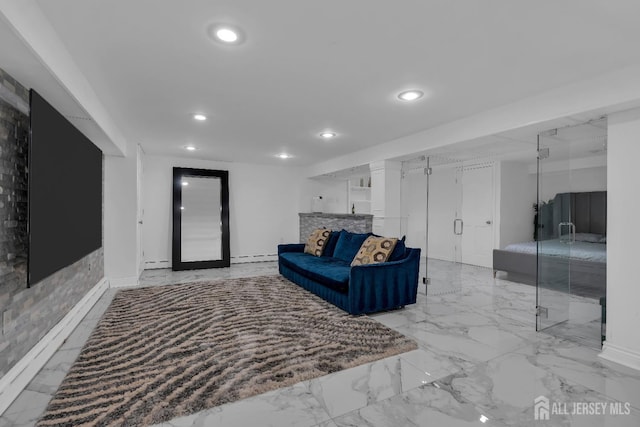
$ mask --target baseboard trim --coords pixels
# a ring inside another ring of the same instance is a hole
[[[99,299],[109,287],[108,281],[103,277],[41,340],[0,379],[0,415],[2,415],[62,344]]]
[[[132,277],[116,278],[109,278],[109,288],[118,288],[131,287],[138,286],[139,282],[137,277],[131,276]]]
[[[598,355],[603,359],[640,371],[640,353],[622,347],[605,341],[603,347],[603,351]]]
[[[230,263],[233,264],[252,263],[259,262],[278,261],[278,254],[265,254],[263,255],[256,255],[240,256],[230,257]]]
[[[239,264],[248,263],[263,262],[278,261],[278,254],[259,254],[257,255],[248,255],[234,256],[230,257],[230,264]],[[145,270],[162,269],[171,269],[172,267],[171,262],[167,261],[147,261],[144,266]],[[120,287],[115,285],[111,287]]]
[[[160,269],[171,268],[171,263],[168,261],[146,261],[144,266],[145,270],[150,269]]]

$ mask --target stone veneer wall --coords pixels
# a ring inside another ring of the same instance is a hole
[[[27,153],[28,117],[9,104],[0,100],[0,207],[0,273],[0,378],[4,375],[58,322],[104,277],[104,254],[101,248],[27,289],[25,261],[27,249],[26,226]],[[0,68],[0,83],[3,91],[10,91],[28,106],[28,91]]]
[[[27,260],[28,248],[27,219],[28,160],[27,155],[28,149],[29,119],[28,115],[21,111],[14,105],[0,98],[0,307],[4,306],[8,298],[26,287],[27,279]],[[28,92],[14,80],[0,69],[0,83],[2,90],[9,93],[13,97],[13,101],[24,100],[28,103]]]
[[[320,228],[325,228],[337,231],[344,229],[351,232],[358,233],[368,233],[372,231],[372,224],[373,216],[369,214],[339,214],[317,213],[299,213],[299,231],[300,243],[305,243],[313,230]]]

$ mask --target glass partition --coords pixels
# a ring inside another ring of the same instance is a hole
[[[461,289],[461,246],[464,227],[461,217],[462,194],[461,189],[462,168],[456,163],[425,157],[403,163],[402,198],[403,235],[405,233],[407,246],[421,248],[421,256],[420,276],[428,295],[449,293]]]
[[[538,135],[538,222],[537,259],[536,330],[542,330],[566,321],[569,316],[570,278],[570,263],[571,251],[575,229],[571,219],[571,206],[563,200],[556,200],[556,195],[550,196],[558,189],[568,190],[572,189],[571,180],[571,145],[559,139],[552,140],[552,136],[557,136],[557,131]],[[554,144],[552,156],[550,144]],[[567,204],[563,208],[557,204]]]
[[[536,328],[556,336],[579,342],[584,345],[599,348],[601,343],[601,315],[600,298],[606,297],[606,234],[607,212],[606,153],[607,124],[604,118],[573,126],[569,126],[545,132],[538,136],[539,158],[538,162],[537,283],[537,297]]]

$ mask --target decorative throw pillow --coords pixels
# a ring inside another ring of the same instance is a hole
[[[364,242],[351,263],[351,266],[382,263],[382,262],[386,262],[396,246],[398,239],[396,238],[392,238],[369,236]]]
[[[342,229],[339,236],[334,249],[332,257],[337,258],[347,263],[351,263],[357,253],[366,239],[372,234],[370,233],[352,233]]]
[[[402,238],[398,240],[395,247],[393,251],[388,259],[388,261],[396,261],[404,258],[406,249],[406,244],[405,242],[406,236],[403,236]]]
[[[341,233],[340,231],[332,231],[324,247],[323,254],[323,256],[332,257],[333,257],[337,242]]]
[[[316,256],[321,256],[324,248],[326,244],[331,233],[331,229],[315,229],[310,235],[305,245],[304,249],[304,253],[310,254]]]

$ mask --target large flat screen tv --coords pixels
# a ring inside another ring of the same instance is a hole
[[[28,262],[28,286],[33,285],[57,271],[74,263],[102,246],[102,152],[61,114],[35,91],[30,90],[30,128],[28,190],[28,229],[29,239]]]

